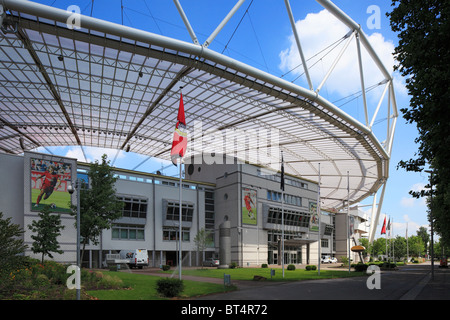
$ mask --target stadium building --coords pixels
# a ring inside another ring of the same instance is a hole
[[[312,217],[316,211],[317,183],[289,176],[285,177],[284,202],[281,201],[280,174],[255,165],[234,161],[232,164],[187,164],[182,193],[183,216],[182,235],[183,266],[196,266],[209,257],[219,257],[219,226],[224,221],[230,221],[231,245],[231,260],[241,266],[252,266],[264,264],[281,264],[282,209],[284,211],[285,263],[300,264],[318,263],[318,225],[313,223]],[[111,229],[103,231],[98,245],[87,244],[82,264],[87,267],[100,267],[106,256],[124,249],[148,249],[150,266],[177,265],[178,242],[179,178],[114,168],[118,179],[115,185],[116,195],[124,204],[122,217],[114,222]],[[25,152],[23,156],[17,155],[0,154],[0,175],[2,179],[0,198],[3,213],[24,229],[24,240],[28,247],[25,255],[40,257],[31,253],[32,233],[28,228],[44,205],[50,205],[53,212],[60,215],[65,228],[58,240],[64,254],[54,254],[55,260],[65,263],[75,263],[76,241],[75,217],[69,215],[68,201],[76,205],[76,192],[71,196],[67,190],[68,182],[78,178],[86,181],[89,165],[69,158],[31,152]],[[323,212],[320,218],[321,255],[335,255],[335,214]],[[198,231],[203,228],[211,233],[211,241],[204,252],[198,252],[194,239]],[[44,173],[52,171],[56,173],[53,189],[45,188]],[[38,204],[36,202],[41,190],[45,191]]]
[[[297,76],[280,77],[229,56],[214,40],[236,12],[248,14],[239,0],[204,42],[200,43],[180,3],[164,12],[170,19],[179,14],[192,41],[138,29],[72,11],[73,7],[58,8],[24,0],[2,0],[0,7],[0,44],[3,67],[0,71],[0,210],[25,229],[24,240],[29,246],[32,239],[27,226],[36,218],[43,205],[48,204],[61,216],[65,229],[59,240],[64,254],[55,256],[56,261],[75,262],[76,253],[74,217],[67,213],[76,197],[67,193],[67,181],[85,177],[89,166],[74,159],[26,151],[56,146],[78,146],[83,153],[86,146],[105,148],[169,160],[174,131],[183,98],[186,117],[187,136],[195,147],[187,151],[185,159],[204,153],[219,140],[224,144],[213,152],[228,154],[234,163],[186,163],[182,186],[183,224],[182,238],[183,264],[196,265],[205,257],[220,255],[220,228],[225,222],[229,227],[231,261],[243,266],[265,263],[278,264],[283,251],[285,263],[316,263],[321,255],[339,255],[349,252],[347,209],[371,197],[371,223],[367,231],[369,242],[373,241],[385,193],[398,114],[391,70],[386,69],[359,24],[328,0],[316,1],[345,27],[336,43],[341,47],[333,60],[319,71],[306,63],[293,12],[288,1],[270,3],[276,8],[284,5],[302,64],[302,85],[296,83]],[[124,203],[123,215],[110,230],[104,230],[98,245],[90,244],[82,261],[89,266],[100,266],[105,254],[122,249],[140,248],[148,250],[152,265],[176,264],[177,230],[178,178],[114,168],[119,179],[116,184],[117,195]],[[348,54],[352,54],[362,101],[364,120],[358,120],[322,95],[334,75],[336,68]],[[197,253],[193,239],[201,228],[214,232],[212,245],[202,254]],[[285,156],[286,192],[280,193],[280,153]],[[372,87],[363,81],[367,73],[366,60],[376,67],[376,73],[370,72]],[[253,149],[266,160],[243,157]],[[322,50],[313,56],[322,63],[329,50]],[[369,99],[364,93],[380,86]],[[317,218],[313,214],[318,206],[323,211]],[[320,72],[319,81],[309,75]],[[258,17],[265,24],[271,20]],[[196,131],[196,121],[203,129]],[[265,3],[252,2],[255,7]]]

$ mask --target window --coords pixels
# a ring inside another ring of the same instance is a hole
[[[124,203],[124,206],[122,210],[122,216],[125,217],[142,218],[146,218],[147,216],[147,208],[148,206],[147,199],[133,198],[125,196],[120,196],[120,194],[117,198]]]
[[[115,240],[145,240],[144,231],[144,225],[128,225],[116,224],[112,226],[112,239]]]
[[[284,194],[284,203],[297,206],[301,206],[301,197],[296,196],[287,194]],[[281,199],[282,193],[274,191],[268,190],[267,191],[267,200],[275,201],[277,202],[281,202]]]
[[[171,201],[167,201],[166,217],[166,221],[167,220],[179,221],[179,203],[178,203]],[[192,222],[193,218],[194,209],[194,205],[193,204],[183,203],[182,206],[182,221]]]
[[[165,227],[164,229],[163,227],[163,240],[166,241],[174,241],[178,240],[179,229]],[[185,242],[189,242],[190,240],[190,234],[189,229],[183,228],[182,229],[182,241]]]
[[[288,209],[284,209],[284,224],[288,226],[306,227],[307,228],[309,227],[310,215],[309,213],[305,212],[296,211]],[[282,225],[282,212],[281,208],[275,207],[270,207],[269,209],[267,221],[269,223],[277,224]]]
[[[206,246],[210,247],[214,247],[214,237],[215,233],[214,232],[215,220],[214,195],[214,191],[209,189],[205,191],[205,230],[210,232],[209,233],[208,239],[207,241],[208,245]]]
[[[326,224],[325,228],[324,235],[331,235],[333,231],[334,227],[333,229],[333,225]]]

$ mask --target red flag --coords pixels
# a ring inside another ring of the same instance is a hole
[[[172,145],[171,152],[171,158],[172,162],[176,167],[177,163],[177,158],[182,158],[185,154],[187,147],[187,142],[186,123],[185,119],[184,106],[182,94],[180,94],[180,99],[177,120],[178,120],[174,132]]]
[[[381,232],[381,234],[386,234],[386,217],[385,217]]]

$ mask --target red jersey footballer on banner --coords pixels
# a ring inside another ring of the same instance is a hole
[[[44,200],[48,199],[53,192],[53,191],[59,187],[60,183],[61,182],[58,174],[53,166],[50,166],[48,170],[46,171],[39,177],[36,179],[43,179],[42,185],[38,196],[36,202],[35,207],[38,207],[39,203],[44,195]]]

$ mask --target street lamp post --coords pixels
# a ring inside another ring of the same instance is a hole
[[[68,187],[67,187],[69,194],[73,194],[76,188],[77,194],[77,230],[76,251],[76,264],[78,268],[77,273],[78,273],[78,277],[80,277],[81,266],[80,249],[80,194],[81,184],[78,178],[74,182],[75,186],[74,190],[73,186],[71,182],[68,183]],[[81,285],[80,281],[77,281],[76,296],[77,300],[80,300],[80,285]]]
[[[430,248],[431,258],[431,266],[432,280],[434,280],[434,252],[433,227],[433,171],[431,170],[426,170],[424,171],[430,174],[430,214],[431,242]]]

